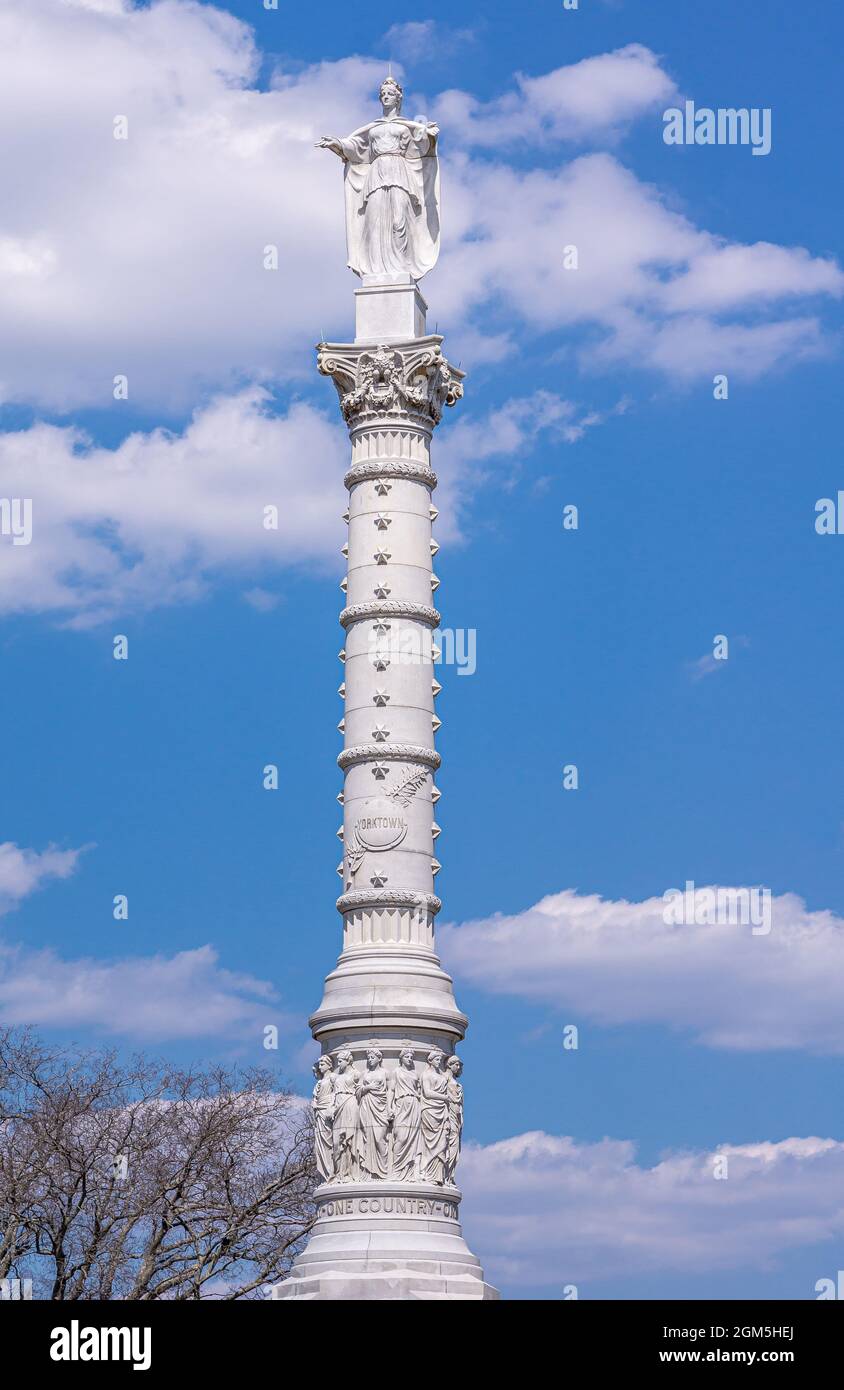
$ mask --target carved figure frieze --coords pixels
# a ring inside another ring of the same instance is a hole
[[[384,1068],[382,1050],[374,1045],[367,1049],[364,1071],[355,1066],[351,1050],[338,1051],[334,1060],[325,1053],[314,1066],[316,1081],[313,1096],[316,1164],[324,1182],[383,1181],[424,1182],[442,1186],[453,1182],[461,1145],[463,1122],[463,1088],[458,1079],[463,1065],[457,1056],[448,1057],[438,1048],[429,1051],[424,1069],[417,1068],[413,1047],[402,1047],[394,1071]]]

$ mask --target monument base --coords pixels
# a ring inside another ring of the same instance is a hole
[[[272,1299],[329,1300],[498,1300],[498,1291],[484,1281],[480,1263],[464,1242],[458,1217],[459,1189],[428,1184],[384,1181],[376,1183],[323,1184],[315,1194],[319,1212],[309,1243],[293,1265],[289,1278],[272,1288]]]
[[[400,1269],[378,1270],[362,1266],[358,1276],[329,1271],[322,1275],[305,1278],[292,1277],[282,1283],[272,1287],[272,1300],[327,1301],[412,1301],[497,1300],[500,1296],[497,1290],[480,1279],[464,1276],[449,1276],[433,1265],[429,1271]]]

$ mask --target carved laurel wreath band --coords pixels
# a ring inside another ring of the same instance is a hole
[[[420,482],[432,489],[436,488],[438,480],[435,472],[422,464],[394,461],[372,460],[353,465],[344,476],[344,484],[349,491],[355,484],[383,477]]]
[[[383,762],[401,760],[422,763],[435,770],[440,767],[442,757],[433,749],[416,745],[376,743],[351,746],[343,750],[336,759],[340,769],[345,771],[349,767],[369,761]]]
[[[358,621],[379,617],[389,617],[415,619],[434,628],[440,626],[441,615],[435,608],[410,602],[388,601],[382,602],[352,605],[341,611],[338,622],[346,629]]]

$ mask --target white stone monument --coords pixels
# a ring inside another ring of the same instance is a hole
[[[345,138],[319,141],[344,161],[349,266],[362,278],[356,293],[356,338],[352,344],[318,344],[318,371],[333,378],[351,440],[352,464],[344,480],[349,491],[346,602],[339,619],[345,631],[341,768],[344,774],[340,913],[344,923],[343,949],[310,1027],[322,1048],[314,1092],[316,1160],[323,1181],[316,1191],[318,1218],[307,1246],[272,1297],[282,1299],[497,1299],[462,1236],[455,1174],[463,1121],[462,1064],[453,1052],[468,1024],[434,950],[434,921],[441,904],[434,891],[438,767],[434,630],[441,619],[431,600],[439,582],[432,572],[435,474],[430,465],[430,438],[444,410],[461,398],[463,373],[446,362],[439,335],[426,333],[426,306],[416,283],[435,263],[439,247],[438,127],[401,117],[401,86],[390,76],[381,87],[382,116]]]

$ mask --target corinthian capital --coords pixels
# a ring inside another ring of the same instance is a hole
[[[349,426],[373,423],[382,417],[433,427],[440,421],[444,406],[453,406],[462,397],[464,373],[450,364],[441,351],[441,339],[435,334],[407,346],[381,345],[376,346],[319,344],[317,364],[320,373],[331,377],[337,389],[344,418]]]

